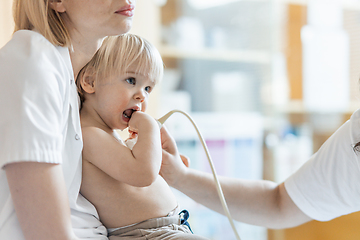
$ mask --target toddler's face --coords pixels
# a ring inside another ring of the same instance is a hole
[[[117,75],[112,75],[104,79],[99,80],[95,86],[95,109],[106,125],[113,129],[119,129],[123,130],[127,127],[133,111],[145,111],[150,93],[155,86],[154,81],[147,76],[139,73],[135,73],[135,67],[133,68],[129,68],[125,74]]]

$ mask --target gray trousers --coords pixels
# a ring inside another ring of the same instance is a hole
[[[185,239],[194,240],[210,240],[207,238],[192,234],[188,227],[185,225],[181,225],[179,215],[173,215],[175,216],[170,216],[146,220],[142,222],[132,225],[120,228],[114,231],[109,233],[109,240],[178,240]]]

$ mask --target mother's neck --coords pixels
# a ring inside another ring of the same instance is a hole
[[[103,39],[99,38],[90,38],[82,36],[76,36],[76,34],[72,34],[71,38],[72,40],[72,48],[70,51],[70,56],[74,73],[75,80],[80,71],[91,59],[94,55],[95,53],[101,45]]]

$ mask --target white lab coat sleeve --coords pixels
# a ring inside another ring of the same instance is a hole
[[[360,152],[354,151],[353,146],[360,141],[360,112],[359,110],[352,115],[351,119],[339,128],[303,166],[294,174],[285,181],[285,187],[289,195],[295,204],[307,215],[316,220],[325,221],[360,210],[360,167],[359,163],[360,159]]]
[[[0,111],[1,115],[0,120],[0,168],[9,163],[23,161],[29,161],[53,163],[62,163],[61,151],[63,143],[61,128],[64,123],[63,103],[64,87],[61,66],[59,54],[55,47],[40,35],[35,35],[29,31],[24,31],[20,34],[14,35],[13,39],[5,46],[0,53]]]

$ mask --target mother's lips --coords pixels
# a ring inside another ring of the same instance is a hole
[[[129,5],[125,6],[116,11],[115,13],[121,14],[127,16],[133,16],[133,10],[135,9],[134,5]]]

